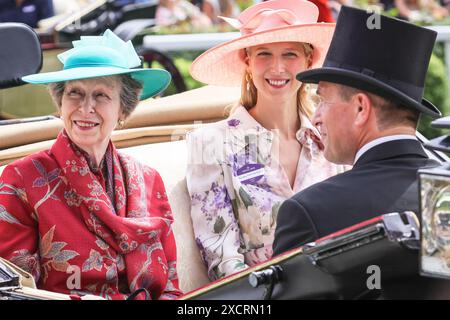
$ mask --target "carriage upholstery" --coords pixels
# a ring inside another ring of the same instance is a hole
[[[0,43],[9,45],[3,45],[1,51],[2,60],[0,58],[0,88],[8,88],[20,85],[24,83],[21,79],[22,76],[33,73],[39,72],[42,66],[42,55],[38,35],[28,26],[21,23],[14,23],[4,23],[0,24]],[[15,41],[11,41],[11,39],[15,39]],[[25,61],[28,63],[23,63]]]
[[[173,229],[177,246],[177,266],[180,288],[184,293],[198,288],[209,283],[206,267],[203,263],[197,246],[195,242],[190,211],[190,199],[187,188],[185,176],[186,168],[186,147],[185,140],[152,144],[122,149],[122,151],[132,156],[141,162],[149,165],[157,170],[162,177],[164,182],[174,217]]]

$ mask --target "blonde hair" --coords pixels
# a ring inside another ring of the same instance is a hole
[[[245,70],[242,80],[241,89],[241,95],[239,103],[231,107],[227,113],[232,114],[240,105],[244,106],[248,111],[255,106],[257,102],[257,89],[254,84],[251,75]],[[300,112],[305,115],[309,118],[311,118],[314,112],[315,107],[314,103],[311,98],[309,91],[309,86],[303,82],[297,93],[297,105]],[[304,50],[304,53],[308,61],[312,56],[313,50],[313,46],[308,43],[301,43]]]

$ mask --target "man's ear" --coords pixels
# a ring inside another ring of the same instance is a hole
[[[354,124],[358,127],[362,127],[366,126],[371,117],[373,113],[373,108],[372,103],[367,94],[363,93],[357,93],[352,97],[353,106],[355,109],[355,120]]]

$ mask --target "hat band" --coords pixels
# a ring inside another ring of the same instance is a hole
[[[424,88],[423,86],[416,86],[410,83],[409,83],[391,78],[385,75],[366,68],[361,68],[356,66],[343,63],[339,63],[326,60],[324,63],[323,67],[329,67],[334,68],[351,71],[373,78],[382,82],[402,92],[418,102],[422,101]]]
[[[275,28],[285,26],[293,25],[302,23],[296,16],[292,11],[285,9],[280,9],[276,10],[270,9],[264,9],[257,12],[244,23],[240,29],[241,34],[245,35]]]
[[[118,68],[123,69],[128,69],[128,68],[123,66],[111,64],[93,63],[84,63],[82,64],[77,64],[68,66],[64,66],[63,70],[73,69],[75,68],[94,67]]]

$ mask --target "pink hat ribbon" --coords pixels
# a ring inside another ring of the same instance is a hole
[[[317,14],[312,13],[311,10],[304,10],[299,16],[299,13],[285,8],[276,8],[260,7],[259,10],[251,10],[258,6],[255,6],[246,12],[244,11],[237,19],[219,16],[222,19],[228,23],[233,27],[240,30],[241,34],[244,35],[250,34],[286,26],[313,23],[317,23]],[[297,6],[299,5],[297,1]]]

